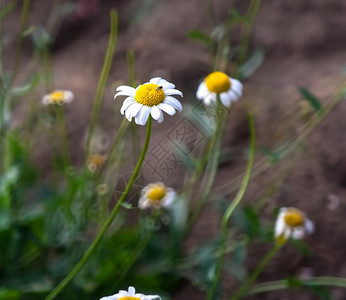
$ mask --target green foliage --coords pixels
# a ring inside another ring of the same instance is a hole
[[[317,97],[315,96],[309,91],[306,88],[300,87],[298,89],[300,93],[303,97],[303,99],[307,101],[318,114],[323,114],[323,109],[322,105]]]

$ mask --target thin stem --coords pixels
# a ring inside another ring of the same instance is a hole
[[[279,280],[277,281],[273,281],[254,285],[246,291],[246,295],[251,295],[265,292],[274,291],[282,289],[286,289],[291,287],[289,280]],[[300,283],[304,286],[329,286],[346,288],[346,278],[330,277],[313,277],[306,280],[301,280]]]
[[[251,173],[253,165],[254,158],[255,152],[255,130],[253,118],[252,114],[249,114],[250,141],[250,150],[248,162],[244,177],[240,188],[237,194],[234,199],[225,212],[223,216],[221,228],[221,252],[217,266],[212,286],[208,294],[207,299],[213,299],[216,288],[221,274],[224,257],[226,248],[227,228],[229,220],[231,216],[235,209],[243,198],[244,195],[251,177]]]
[[[116,11],[112,10],[110,14],[110,31],[108,47],[107,49],[103,66],[99,80],[95,97],[93,104],[92,112],[87,135],[86,150],[86,159],[88,158],[91,138],[93,131],[98,119],[99,113],[101,106],[105,88],[110,70],[112,63],[115,48],[117,37],[117,26],[118,20]]]
[[[279,250],[281,249],[282,245],[278,243],[277,242],[273,248],[269,251],[259,264],[251,275],[241,286],[234,295],[230,297],[230,300],[236,300],[240,298],[245,295],[247,291],[263,270],[265,267]]]
[[[9,87],[10,88],[16,77],[19,66],[20,60],[22,55],[23,41],[23,35],[25,28],[27,20],[28,13],[30,0],[24,0],[23,3],[22,13],[21,18],[20,30],[19,34],[18,45],[15,60],[13,71]]]
[[[337,91],[330,100],[325,106],[321,114],[317,114],[312,117],[307,123],[304,129],[284,143],[280,146],[276,148],[273,152],[279,153],[282,160],[289,156],[297,149],[299,145],[304,142],[313,131],[331,112],[336,106],[343,98],[344,89],[346,89],[346,86],[343,82]],[[239,185],[243,174],[241,174],[234,179],[216,188],[214,192],[218,194],[225,195],[233,193]],[[255,163],[252,174],[252,178],[254,178],[261,174],[272,166],[272,165],[267,158],[263,158]]]
[[[66,120],[64,110],[62,106],[58,105],[57,107],[56,105],[56,114],[58,122],[60,139],[61,146],[62,150],[62,154],[64,169],[65,172],[70,165],[71,165],[70,156],[69,146],[68,142],[66,124]]]
[[[245,24],[242,31],[240,45],[240,50],[237,59],[238,66],[242,64],[245,60],[248,49],[251,33],[259,8],[261,4],[261,0],[251,0],[247,13],[247,17],[249,18],[249,24]]]
[[[148,120],[146,137],[142,151],[133,173],[124,191],[110,214],[102,227],[93,241],[77,264],[75,266],[65,278],[44,300],[50,300],[55,298],[75,276],[83,266],[88,259],[94,251],[114,219],[119,209],[123,203],[139,173],[141,167],[148,148],[151,132],[151,126],[152,120],[150,115]]]
[[[222,139],[226,121],[227,120],[224,109],[218,95],[217,107],[215,107],[216,111],[217,126],[214,135],[213,135],[210,148],[208,150],[207,155],[205,159],[210,161],[209,167],[210,167],[203,180],[201,185],[203,188],[203,194],[199,200],[196,206],[192,211],[192,215],[189,219],[189,224],[188,228],[190,228],[193,224],[204,207],[209,196],[216,176],[217,170],[221,149]],[[217,117],[219,112],[221,112],[221,117]]]

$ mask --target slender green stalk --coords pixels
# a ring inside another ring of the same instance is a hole
[[[2,51],[2,45],[0,45],[0,79],[1,83],[0,94],[0,173],[4,173],[6,166],[6,134],[7,126],[5,118],[6,104],[7,93],[8,93],[17,73],[22,52],[22,46],[23,34],[26,24],[30,0],[24,0],[23,4],[20,29],[18,43],[13,72],[10,81],[8,85],[6,84],[3,76]],[[2,37],[2,20],[0,20],[0,33]],[[1,11],[3,7],[3,2],[1,0]]]
[[[151,126],[152,120],[150,115],[148,120],[146,137],[142,151],[133,173],[123,193],[110,214],[102,227],[95,238],[82,257],[79,261],[65,278],[45,299],[48,300],[54,299],[65,287],[74,277],[79,271],[94,251],[114,219],[119,209],[123,203],[139,173],[141,167],[148,148],[151,132]]]
[[[215,275],[211,289],[209,290],[207,299],[213,299],[216,288],[221,274],[222,268],[225,252],[227,233],[227,228],[229,220],[232,214],[242,199],[246,191],[249,181],[250,181],[254,158],[255,152],[255,131],[253,117],[250,113],[249,115],[250,139],[250,151],[247,166],[243,180],[240,188],[237,194],[232,202],[228,207],[223,216],[221,228],[221,252],[217,266],[216,270]]]
[[[23,5],[21,19],[20,30],[19,34],[17,50],[15,60],[13,71],[9,87],[10,88],[16,77],[18,71],[20,60],[22,55],[23,41],[23,35],[26,25],[29,8],[30,0],[23,0]]]
[[[246,294],[247,291],[263,270],[265,267],[279,250],[281,249],[282,245],[278,243],[277,242],[273,248],[269,251],[259,264],[251,275],[241,286],[234,295],[230,297],[230,300],[235,300],[239,299]]]
[[[110,33],[108,47],[106,53],[104,62],[100,77],[97,88],[92,110],[91,117],[87,134],[86,149],[86,160],[89,155],[91,137],[96,124],[98,119],[99,113],[101,106],[105,88],[109,74],[112,63],[115,48],[117,37],[117,26],[118,20],[116,11],[112,10],[110,14]]]
[[[115,156],[117,148],[126,131],[126,130],[130,124],[130,122],[125,118],[124,118],[121,123],[116,133],[109,151],[106,161],[104,165],[103,170],[106,170],[109,163],[113,161],[113,157]]]
[[[249,43],[250,38],[255,19],[256,19],[257,14],[261,4],[261,0],[251,0],[247,13],[247,16],[249,20],[249,24],[244,24],[241,36],[240,47],[239,45],[240,50],[237,59],[238,66],[244,63],[248,49]]]
[[[291,138],[273,151],[280,154],[281,161],[287,157],[293,153],[308,137],[316,128],[331,112],[336,106],[343,98],[343,92],[346,86],[343,82],[336,92],[332,97],[325,106],[321,114],[315,114],[307,123],[304,129]],[[216,188],[214,192],[218,194],[224,195],[233,193],[239,186],[243,176],[243,173],[234,179]],[[258,176],[271,167],[272,165],[267,158],[263,158],[255,163],[252,174],[252,179]]]
[[[251,295],[261,293],[283,289],[287,289],[291,287],[289,280],[277,280],[279,281],[274,281],[258,284],[253,286],[247,290],[246,295]],[[346,278],[330,277],[313,277],[306,280],[301,280],[300,283],[304,286],[324,286],[339,287],[346,288]]]
[[[62,152],[62,154],[64,170],[66,172],[67,168],[71,165],[70,155],[68,139],[67,137],[66,120],[64,111],[63,106],[58,105],[55,107],[56,111],[56,115],[58,123],[59,129],[59,135]]]
[[[223,107],[218,94],[218,99],[216,109],[216,120],[217,124],[216,129],[212,138],[211,145],[207,152],[206,161],[211,162],[207,168],[209,167],[203,180],[201,185],[203,188],[203,193],[198,201],[196,206],[192,210],[192,214],[189,220],[189,224],[188,229],[192,226],[195,221],[205,205],[210,195],[211,190],[214,183],[217,171],[221,149],[222,139],[225,126],[227,118]],[[218,113],[221,112],[221,116],[219,118]]]

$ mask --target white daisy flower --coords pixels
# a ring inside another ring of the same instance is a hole
[[[291,207],[287,208],[284,207],[280,209],[279,214],[276,221],[275,228],[275,237],[279,243],[284,243],[290,238],[299,239],[303,239],[306,234],[311,234],[314,230],[314,226],[313,222],[306,217],[305,213],[295,208]]]
[[[160,123],[164,120],[162,111],[164,111],[171,116],[175,114],[177,109],[178,112],[182,111],[182,106],[180,102],[171,95],[178,95],[183,97],[183,93],[176,89],[174,89],[175,85],[159,77],[155,77],[148,82],[138,86],[136,89],[129,86],[119,86],[116,90],[117,92],[114,98],[121,96],[128,96],[124,101],[120,111],[131,122],[134,117],[137,125],[145,125],[150,113],[152,117]]]
[[[118,291],[120,292],[111,296],[103,297],[99,300],[155,300],[160,300],[161,298],[160,296],[156,295],[147,295],[136,293],[134,287],[130,286],[128,289],[128,291],[122,290]]]
[[[46,95],[42,98],[42,101],[44,105],[56,104],[61,105],[65,103],[69,103],[73,101],[74,97],[74,95],[72,91],[68,90],[56,90],[51,93]]]
[[[237,101],[241,97],[242,93],[242,83],[239,81],[230,77],[226,74],[222,72],[217,71],[209,74],[199,86],[197,90],[196,95],[197,99],[202,100],[205,105],[210,105],[217,102],[217,95],[219,95],[221,103],[228,108],[232,102]]]
[[[167,208],[171,207],[176,197],[176,192],[174,189],[166,187],[163,183],[159,182],[149,184],[143,188],[141,192],[141,196],[139,200],[139,209],[145,209],[151,207],[158,208],[162,207]]]

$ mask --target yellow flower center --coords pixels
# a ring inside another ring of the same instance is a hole
[[[209,91],[212,92],[219,94],[220,93],[228,91],[231,86],[231,82],[229,78],[225,73],[221,72],[213,72],[206,77],[205,82],[206,85]]]
[[[119,300],[142,300],[138,297],[130,296],[125,296],[118,299]]]
[[[137,90],[135,95],[135,99],[137,102],[146,106],[154,106],[159,104],[163,102],[165,98],[165,95],[161,86],[155,84],[149,83],[140,86]]]
[[[158,202],[162,200],[166,195],[166,188],[164,185],[160,184],[153,184],[150,188],[149,192],[147,197],[148,197],[150,201],[154,202]]]
[[[96,155],[91,155],[88,159],[88,160],[87,164],[89,169],[91,172],[95,172],[98,169],[102,167],[105,162],[105,157],[101,155],[95,154]]]
[[[58,91],[55,91],[50,94],[49,93],[49,98],[52,104],[53,103],[63,103],[65,99],[65,95],[64,91],[56,90]]]
[[[288,209],[284,217],[285,224],[291,227],[296,227],[303,226],[305,222],[305,218],[304,216],[299,210],[295,209]]]

